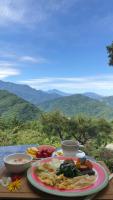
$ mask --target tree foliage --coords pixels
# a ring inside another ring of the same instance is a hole
[[[25,122],[17,121],[19,120],[15,118],[12,120],[8,121],[1,118],[0,119],[0,146],[8,145],[29,144],[49,144],[54,145],[57,147],[61,145],[61,140],[68,139],[73,139],[77,140],[85,146],[84,152],[85,150],[87,154],[88,154],[93,156],[97,158],[98,157],[98,153],[100,149],[105,147],[107,143],[109,143],[113,142],[113,122],[108,121],[104,119],[98,119],[92,118],[82,115],[80,115],[76,117],[69,118],[65,116],[61,113],[57,111],[55,111],[55,112],[43,114],[40,119],[33,121]]]
[[[59,136],[59,137],[62,141],[65,137],[65,133],[67,129],[68,118],[63,115],[58,111],[54,111],[56,112],[53,112],[49,114],[43,114],[41,118],[41,122],[43,127],[43,131],[48,134],[49,137],[51,134],[55,136]]]
[[[112,66],[113,66],[113,41],[112,44],[108,46],[107,47],[108,56],[109,60],[109,65]]]

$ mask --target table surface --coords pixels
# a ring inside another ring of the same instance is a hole
[[[7,189],[7,188],[0,186],[0,199],[4,199],[2,198],[9,199],[29,199],[46,200],[60,200],[60,197],[59,197],[52,195],[47,194],[36,189],[29,183],[26,177],[26,174],[25,174],[22,179],[22,185],[20,189],[16,191],[12,192],[9,192]],[[7,176],[7,171],[4,166],[3,163],[3,157],[6,155],[17,152],[23,152],[30,146],[34,146],[32,145],[20,145],[18,146],[10,146],[0,147],[0,162],[1,166],[0,173],[0,178],[3,176]],[[109,182],[108,186],[97,195],[96,196],[94,199],[95,200],[108,200],[112,199],[113,200],[113,179]],[[83,200],[85,198],[81,197],[83,198],[68,198],[70,199],[77,200],[81,199]],[[100,163],[106,168],[106,170],[109,172],[107,168],[103,162]],[[67,200],[67,198],[61,196],[62,200]]]

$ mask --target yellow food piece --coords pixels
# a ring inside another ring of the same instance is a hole
[[[27,149],[27,153],[32,155],[36,155],[38,153],[38,149],[35,147],[31,147]]]

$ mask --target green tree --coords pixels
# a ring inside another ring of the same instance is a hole
[[[90,140],[90,131],[91,119],[87,117],[81,115],[77,117],[76,116],[75,122],[76,126],[75,131],[75,136],[79,142],[82,142],[80,143],[85,144],[86,143],[89,138]]]
[[[108,46],[107,47],[108,56],[109,60],[109,65],[112,66],[113,66],[113,41],[112,44]]]
[[[67,132],[68,118],[63,115],[58,111],[56,111],[51,113],[45,114],[44,113],[41,117],[41,119],[40,119],[43,126],[43,131],[49,135],[47,136],[51,136],[51,135],[55,136],[59,136],[62,141],[65,137],[65,133]]]
[[[109,122],[104,119],[99,119],[97,122],[97,132],[96,139],[95,141],[98,148],[102,146],[106,146],[106,144],[113,141],[112,134],[112,130],[113,130],[110,122]]]

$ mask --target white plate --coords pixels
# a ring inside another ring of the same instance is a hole
[[[54,153],[53,151],[52,157],[61,156],[63,156],[63,152],[61,148],[57,149]],[[80,150],[79,150],[75,153],[75,157],[83,158],[86,154],[84,154],[86,153]]]

